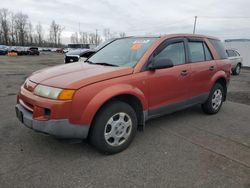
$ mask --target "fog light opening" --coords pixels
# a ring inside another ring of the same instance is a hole
[[[47,108],[45,108],[44,111],[44,117],[49,118],[51,113],[51,110]]]

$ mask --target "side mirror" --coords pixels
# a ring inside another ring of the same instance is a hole
[[[148,68],[150,69],[148,70],[152,70],[161,69],[173,67],[174,65],[172,61],[173,60],[162,58],[154,60],[153,60],[151,64],[150,64]]]

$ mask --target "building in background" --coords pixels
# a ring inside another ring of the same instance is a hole
[[[246,67],[250,67],[250,39],[228,39],[230,40],[225,40],[225,45],[226,49],[234,49],[238,51],[241,55],[243,58],[243,66]]]

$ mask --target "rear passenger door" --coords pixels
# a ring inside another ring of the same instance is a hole
[[[215,74],[216,70],[216,63],[213,58],[212,54],[205,40],[198,38],[188,38],[189,63],[191,66],[191,81],[189,90],[190,92],[191,97],[200,97],[204,96],[204,98],[206,93],[207,95],[210,89],[210,81],[213,75]]]

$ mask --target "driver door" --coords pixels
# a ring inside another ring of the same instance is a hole
[[[148,70],[149,95],[149,102],[148,100],[149,108],[148,115],[150,117],[168,113],[172,111],[178,110],[182,105],[189,97],[188,93],[188,89],[191,78],[190,71],[190,65],[187,63],[185,39],[181,38],[176,39],[170,39],[166,41],[161,45],[159,47],[154,54],[156,54],[152,58],[154,62],[159,58],[166,59],[170,59],[173,63],[175,67],[161,69],[157,69],[152,71]]]

